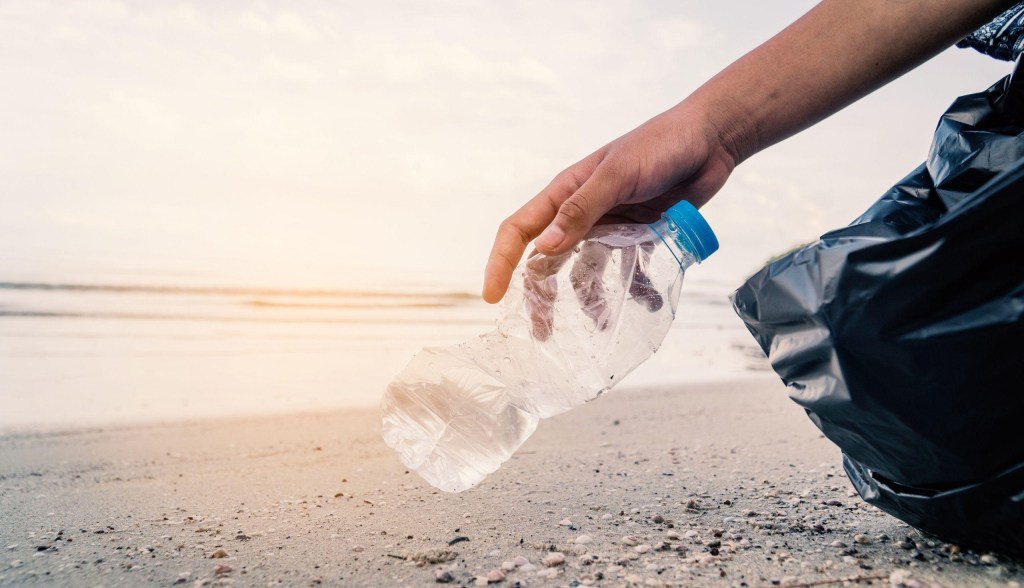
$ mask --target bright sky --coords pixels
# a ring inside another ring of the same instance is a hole
[[[496,224],[564,167],[684,97],[705,79],[809,9],[813,2],[583,1],[490,2],[462,0],[419,2],[324,1],[180,3],[112,0],[55,2],[0,2],[0,279],[244,282],[275,285],[338,285],[387,276],[442,280],[475,291]],[[1008,64],[956,48],[820,125],[740,166],[727,188],[704,209],[723,247],[700,271],[737,283],[771,255],[849,221],[924,158],[937,117],[957,95],[982,90],[1010,70]]]

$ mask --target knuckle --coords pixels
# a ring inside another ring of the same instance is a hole
[[[560,208],[558,214],[570,222],[580,222],[587,218],[589,205],[588,197],[582,193],[578,193],[564,202]]]

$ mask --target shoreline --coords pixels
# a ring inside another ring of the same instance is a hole
[[[350,410],[0,435],[0,585],[47,584],[160,585],[265,585],[422,586],[449,579],[452,585],[473,586],[491,574],[495,586],[704,586],[839,585],[843,580],[863,584],[1019,586],[1024,580],[1019,561],[959,549],[923,535],[852,496],[835,447],[821,436],[775,378],[623,390],[544,422],[514,457],[478,487],[460,494],[442,494],[405,469],[378,436],[377,410]]]

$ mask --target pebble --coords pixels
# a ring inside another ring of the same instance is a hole
[[[558,524],[562,526],[572,526],[572,523],[573,524],[571,520],[567,518],[561,520]]]
[[[449,569],[442,569],[435,572],[435,581],[438,583],[450,583],[456,579]]]
[[[487,583],[495,583],[503,581],[505,578],[505,574],[498,570],[494,569],[489,571],[486,577]]]
[[[848,546],[845,543],[840,540],[836,540],[829,544],[833,547],[840,548],[844,548]]]
[[[635,545],[634,550],[638,553],[646,553],[650,551],[651,550],[651,546],[647,544],[645,544]]]
[[[221,575],[230,573],[233,569],[231,566],[223,564],[218,564],[214,569],[214,575]]]
[[[506,571],[510,571],[514,570],[517,566],[514,562],[510,561],[504,561],[500,566],[502,570]]]
[[[843,502],[837,499],[830,499],[825,502],[826,505],[831,506],[843,506]]]
[[[660,515],[655,515],[652,519],[653,523],[660,524],[664,522],[664,518]]]
[[[523,556],[518,556],[511,561],[515,566],[520,567],[530,564],[529,560]]]
[[[996,557],[990,554],[983,554],[980,558],[980,562],[985,565],[995,565],[998,561]]]
[[[575,538],[574,543],[579,545],[591,543],[593,540],[591,536],[583,534]]]
[[[19,544],[11,544],[6,547],[7,550],[11,550],[12,551],[18,548]]]
[[[687,538],[693,538],[697,537],[699,533],[697,531],[693,530],[688,530],[685,534],[686,539]]]
[[[529,572],[533,571],[537,569],[537,566],[531,563],[527,563],[527,564],[522,565],[518,568],[524,572]]]
[[[639,539],[632,535],[625,535],[621,540],[625,545],[634,546],[639,544]]]
[[[858,533],[854,535],[853,539],[855,543],[863,545],[867,545],[873,542],[871,538],[866,535]]]
[[[474,581],[474,585],[477,586],[487,586],[488,584],[488,580],[486,576],[476,576]]]
[[[601,516],[602,521],[603,520],[610,520],[614,517],[609,513],[606,513]]]
[[[563,553],[559,552],[552,552],[545,556],[542,561],[543,565],[549,567],[553,567],[562,565],[565,561],[565,557]]]
[[[224,558],[229,557],[228,553],[224,548],[219,548],[210,554],[209,558],[214,559]]]
[[[365,548],[363,546],[359,545],[356,545],[352,547],[352,551],[356,552],[360,552],[364,551]]]
[[[674,531],[670,531],[666,533],[666,537],[671,540],[679,540],[681,537],[678,532]]]

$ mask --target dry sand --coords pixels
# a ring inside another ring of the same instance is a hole
[[[960,549],[924,536],[855,498],[839,464],[839,452],[815,429],[777,381],[768,379],[654,390],[624,390],[544,423],[516,457],[477,488],[458,495],[439,493],[404,468],[378,438],[376,412],[329,413],[237,420],[0,436],[0,584],[105,585],[257,585],[422,586],[448,579],[452,585],[473,585],[509,566],[497,586],[741,586],[861,584],[919,586],[1006,586],[1024,582],[1021,563]]]

